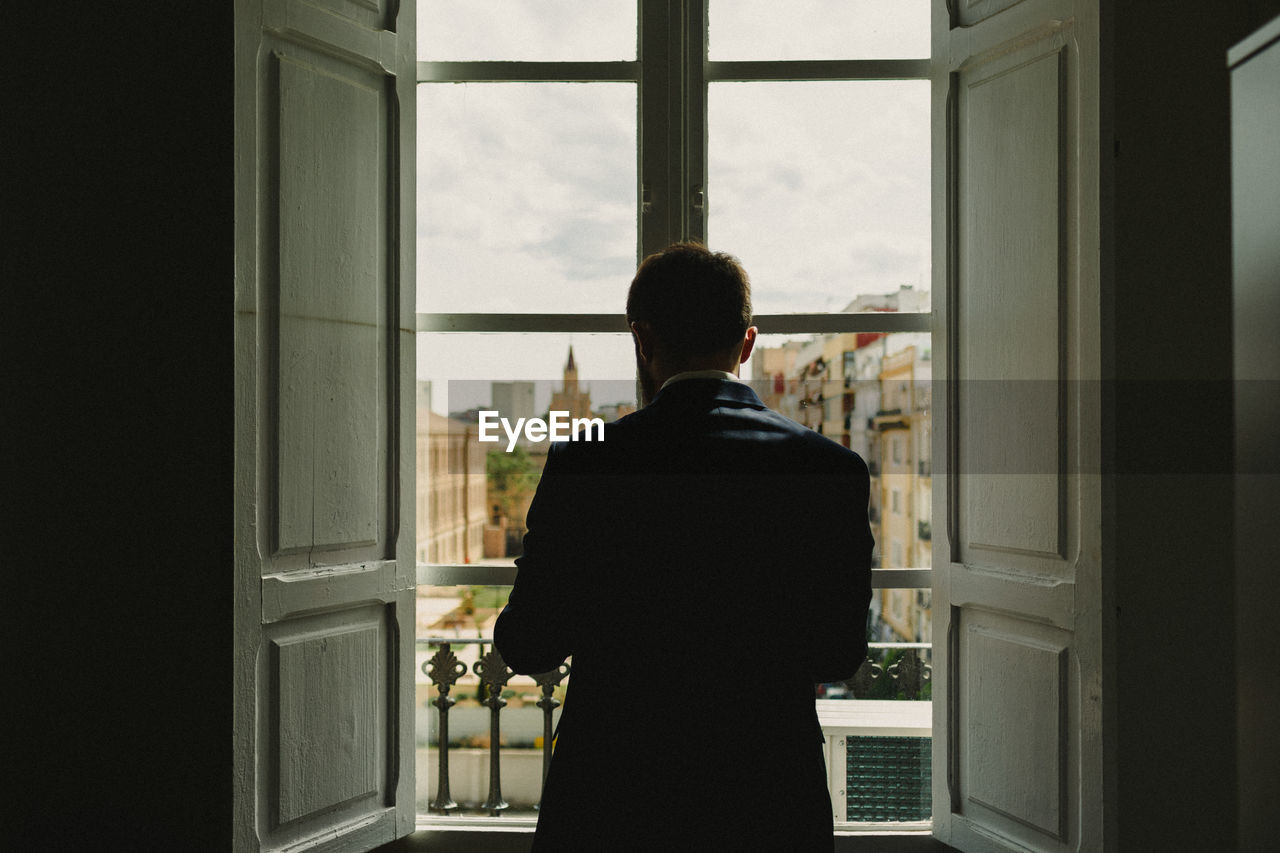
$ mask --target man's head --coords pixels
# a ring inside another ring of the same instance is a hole
[[[736,373],[739,365],[748,358],[757,332],[752,325],[749,278],[737,259],[725,253],[714,253],[698,243],[677,243],[642,260],[627,294],[626,313],[636,347],[638,376],[642,387],[642,404],[648,402],[667,378],[685,370],[716,369]]]

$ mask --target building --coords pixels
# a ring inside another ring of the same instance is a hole
[[[561,388],[553,393],[549,410],[569,412],[569,419],[593,417],[590,392],[580,384],[572,346],[570,344],[567,360],[564,368]]]
[[[416,434],[416,472],[417,558],[419,562],[438,564],[459,564],[472,562],[484,556],[484,531],[488,513],[485,445],[478,443],[475,424],[442,416],[421,405],[423,396],[420,392]]]
[[[927,289],[917,290],[913,285],[901,284],[897,291],[886,294],[863,294],[858,296],[843,309],[845,313],[878,312],[883,311],[912,313],[930,311],[930,294]]]
[[[520,419],[529,419],[536,416],[535,397],[535,383],[528,381],[512,381],[508,382],[491,382],[492,408],[513,423]]]
[[[930,397],[931,361],[930,336],[925,333],[894,333],[880,334],[847,333],[821,335],[807,341],[790,341],[779,347],[757,349],[753,368],[767,405],[858,453],[867,463],[872,478],[868,511],[876,546],[872,564],[884,568],[928,568],[931,564],[932,486],[930,452],[932,438]],[[881,589],[873,605],[872,634],[882,641],[928,641],[932,634],[930,597],[910,589]],[[897,311],[903,303],[912,311],[929,304],[929,294],[904,286],[892,294],[860,296],[849,305],[849,310]]]
[[[931,462],[931,361],[927,334],[888,334],[881,340],[888,353],[881,358],[879,377],[881,407],[872,420],[878,440],[879,543],[880,565],[885,568],[920,568],[932,565],[931,543],[932,491]],[[904,589],[881,589],[881,618],[892,631],[891,640],[926,641],[931,637],[931,609],[916,590]]]
[[[607,422],[612,422],[636,411],[636,406],[634,402],[627,401],[601,405],[596,408],[596,415],[603,418]]]

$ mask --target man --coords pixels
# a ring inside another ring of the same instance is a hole
[[[832,850],[832,819],[813,684],[851,677],[864,660],[872,542],[867,515],[869,480],[866,466],[856,454],[768,409],[736,375],[755,344],[747,276],[735,258],[692,244],[677,244],[642,261],[626,301],[643,408],[605,427],[603,441],[554,444],[530,510],[516,584],[495,628],[495,645],[516,673],[547,672],[572,655],[572,673],[535,836],[534,850]]]

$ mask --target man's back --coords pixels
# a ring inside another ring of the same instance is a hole
[[[498,648],[517,672],[547,671],[572,654],[573,674],[539,824],[539,846],[557,850],[592,837],[581,849],[622,843],[618,827],[653,848],[657,833],[673,830],[664,843],[705,849],[706,840],[689,834],[691,820],[721,841],[781,830],[780,839],[815,839],[792,850],[830,847],[830,823],[812,683],[851,676],[864,659],[871,541],[866,515],[868,478],[858,456],[765,408],[745,384],[713,379],[685,379],[669,386],[646,408],[607,427],[603,443],[569,442],[553,449],[532,507],[517,584],[495,632]]]

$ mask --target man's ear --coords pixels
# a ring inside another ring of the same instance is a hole
[[[652,360],[654,349],[654,337],[651,330],[647,325],[634,322],[630,322],[630,329],[634,339],[638,356],[645,364]]]
[[[739,358],[739,363],[742,364],[748,360],[753,350],[754,345],[759,330],[754,326],[750,326],[746,331]]]

